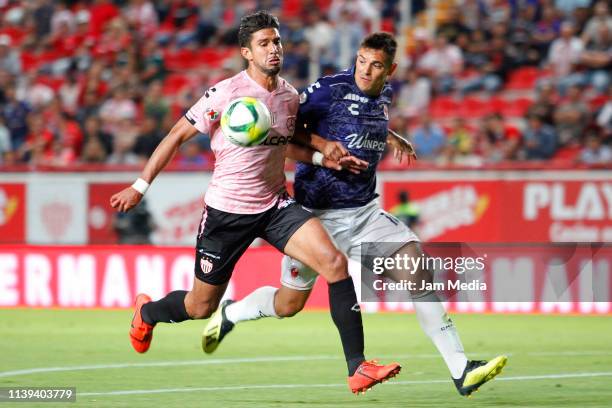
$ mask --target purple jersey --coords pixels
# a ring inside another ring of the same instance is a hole
[[[295,179],[295,199],[305,207],[317,209],[335,209],[357,207],[365,205],[376,197],[376,169],[385,149],[388,129],[388,113],[392,98],[392,88],[386,83],[379,97],[371,97],[364,94],[354,82],[354,68],[332,76],[323,77],[306,89],[300,96],[299,121],[307,123],[312,131],[328,140],[341,142],[352,155],[370,163],[368,169],[356,175],[346,171],[337,171],[298,162]]]

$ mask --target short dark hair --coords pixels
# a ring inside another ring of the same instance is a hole
[[[238,34],[239,47],[249,47],[252,34],[260,30],[268,28],[274,28],[279,29],[279,23],[278,18],[266,11],[260,11],[247,15],[246,15],[241,18]]]
[[[390,63],[394,60],[397,48],[397,42],[392,34],[385,32],[376,32],[371,34],[364,38],[360,45],[360,48],[365,48],[377,50],[382,50],[389,57]]]

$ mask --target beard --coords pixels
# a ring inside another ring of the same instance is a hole
[[[280,63],[278,66],[269,67],[257,64],[258,69],[263,73],[269,76],[273,76],[278,74],[281,70],[282,66],[282,59]]]

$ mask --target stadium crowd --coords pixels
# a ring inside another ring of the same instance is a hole
[[[612,16],[606,1],[574,0],[431,0],[428,11],[424,1],[412,1],[413,24],[405,30],[400,30],[400,0],[245,0],[36,0],[28,1],[0,0],[0,165],[18,164],[64,166],[81,163],[139,165],[149,156],[172,124],[210,85],[244,68],[237,47],[236,34],[241,15],[255,9],[269,9],[281,19],[285,61],[282,75],[300,90],[318,77],[350,66],[361,38],[374,28],[390,31],[405,39],[405,52],[400,53],[400,68],[392,80],[397,94],[390,115],[392,128],[411,136],[421,163],[479,166],[491,163],[537,160],[559,160],[590,165],[612,164]],[[210,164],[212,157],[206,136],[187,144],[175,160],[177,166],[198,166]]]

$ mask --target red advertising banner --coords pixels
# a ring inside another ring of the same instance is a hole
[[[26,200],[25,188],[25,184],[6,184],[2,183],[0,186],[0,243],[4,244],[9,243],[23,243],[25,239]]]
[[[169,291],[192,288],[194,260],[193,249],[143,246],[39,247],[33,246],[0,246],[0,307],[125,308],[130,308],[136,293],[144,292],[159,300]],[[473,312],[612,314],[612,246],[599,247],[592,253],[585,249],[573,252],[571,257],[560,263],[558,250],[543,245],[540,250],[526,250],[513,255],[507,248],[485,248],[487,255],[486,264],[491,266],[486,276],[487,292],[481,297],[457,298],[460,302],[447,304],[448,311]],[[271,248],[253,248],[248,250],[238,263],[227,292],[228,297],[240,299],[262,285],[279,285],[281,253]],[[413,309],[412,302],[363,303],[363,310],[367,312],[386,311],[409,311]],[[308,309],[328,308],[327,285],[320,278],[307,305]],[[527,285],[510,290],[516,276],[525,277],[525,273],[532,277]],[[516,295],[527,290],[532,294],[528,301],[523,301]],[[492,296],[505,296],[504,301],[492,302]],[[542,260],[551,258],[548,264]]]
[[[538,181],[516,180],[478,181],[451,180],[430,182],[384,182],[383,187],[384,207],[390,210],[398,201],[399,191],[409,191],[411,200],[420,207],[420,223],[416,228],[422,240],[433,242],[612,242],[612,182],[590,180],[570,181]]]

